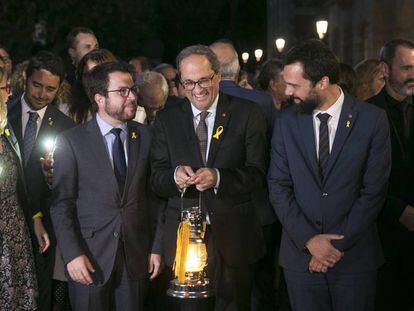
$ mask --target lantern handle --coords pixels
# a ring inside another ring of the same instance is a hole
[[[181,207],[181,212],[184,211],[184,201],[183,199],[186,192],[187,191],[187,187],[185,187],[180,191],[181,193],[180,197],[181,205],[180,203]],[[202,192],[200,190],[199,193],[199,208],[201,212],[201,196]]]

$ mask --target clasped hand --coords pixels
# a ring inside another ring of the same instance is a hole
[[[320,234],[313,237],[307,242],[306,247],[309,251],[311,253],[312,257],[309,263],[309,272],[320,272],[324,273],[328,271],[328,268],[333,268],[336,263],[343,257],[344,253],[336,249],[331,243],[332,240],[340,240],[344,238],[344,236],[335,234]]]
[[[215,186],[217,182],[217,174],[215,169],[203,167],[194,172],[191,167],[187,166],[179,166],[176,172],[175,178],[177,186],[181,189],[188,187],[188,186],[195,185],[197,190],[204,191]]]

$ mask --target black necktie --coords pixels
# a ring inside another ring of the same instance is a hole
[[[208,135],[207,132],[207,126],[205,120],[209,113],[208,111],[202,111],[200,114],[200,120],[196,129],[196,134],[198,138],[199,145],[201,154],[203,160],[203,164],[206,165],[206,161],[207,155],[206,156],[207,148]]]
[[[28,112],[29,114],[29,119],[26,125],[23,141],[23,154],[24,162],[26,165],[28,161],[36,140],[37,128],[37,120],[39,116],[37,112]]]
[[[330,153],[329,148],[329,140],[328,121],[330,117],[330,115],[326,113],[320,113],[316,116],[318,117],[320,121],[319,132],[319,166],[320,172],[322,179],[325,177],[326,169]]]
[[[122,196],[124,188],[126,178],[127,168],[125,154],[123,144],[120,135],[122,129],[118,128],[113,128],[110,132],[115,135],[115,139],[112,148],[112,153],[114,169],[115,176],[117,180],[121,196]]]

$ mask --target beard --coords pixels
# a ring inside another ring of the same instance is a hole
[[[119,107],[108,104],[105,105],[105,111],[108,115],[117,120],[123,122],[127,122],[132,120],[135,116],[137,108],[137,103],[135,102],[130,102],[132,103],[124,104]],[[128,105],[129,107],[131,109],[128,109]]]
[[[292,96],[287,100],[291,103],[290,104],[294,105],[297,111],[302,114],[306,114],[309,115],[313,113],[313,111],[321,105],[322,101],[318,94],[314,91],[312,90],[307,97],[307,98],[303,99],[296,97]],[[299,103],[295,102],[295,100],[299,100],[300,102]]]
[[[412,84],[414,83],[414,79],[408,79],[401,83],[402,82],[397,81],[391,76],[388,81],[392,89],[397,93],[403,96],[410,96],[414,95],[414,86],[409,86],[407,85]]]

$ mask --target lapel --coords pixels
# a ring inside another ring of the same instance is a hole
[[[118,185],[111,162],[110,161],[108,152],[106,147],[106,143],[105,139],[102,135],[99,127],[96,120],[95,116],[87,125],[87,137],[78,139],[85,139],[85,142],[90,146],[90,150],[96,159],[97,163],[101,163],[103,169],[104,175],[109,177],[109,181],[113,189],[117,189],[117,192],[120,200],[121,196],[118,189]]]
[[[180,123],[184,125],[184,133],[185,137],[188,142],[187,147],[190,148],[189,153],[191,155],[195,155],[193,158],[198,167],[202,167],[203,163],[199,146],[198,140],[195,133],[194,122],[193,120],[194,118],[190,102],[186,98],[182,103],[182,107],[183,113],[178,116],[182,119]]]
[[[352,129],[356,121],[358,115],[354,107],[355,101],[345,93],[345,97],[340,116],[337,129],[332,147],[331,153],[328,162],[325,181],[329,178],[329,174],[333,167],[342,149],[344,144]]]
[[[15,136],[19,143],[21,144],[22,142],[23,137],[22,132],[22,119],[21,112],[22,110],[21,105],[21,101],[20,99],[15,102],[11,104],[10,109],[8,113],[8,119],[12,128],[13,128]]]
[[[137,125],[130,122],[128,125],[127,141],[128,159],[127,174],[124,189],[123,199],[125,198],[125,194],[128,189],[132,179],[135,176],[136,168],[139,158],[140,146],[142,138],[142,133],[138,129]]]
[[[305,154],[305,158],[317,182],[321,187],[321,180],[317,158],[316,154],[315,135],[313,122],[313,118],[312,114],[305,114],[297,113],[297,120],[301,138],[302,138],[302,148],[304,148]]]
[[[216,113],[215,121],[211,138],[207,163],[207,167],[213,167],[214,162],[217,154],[219,150],[221,143],[225,137],[227,130],[227,125],[230,119],[230,109],[231,105],[227,96],[222,93],[219,93],[219,98],[217,106]]]

